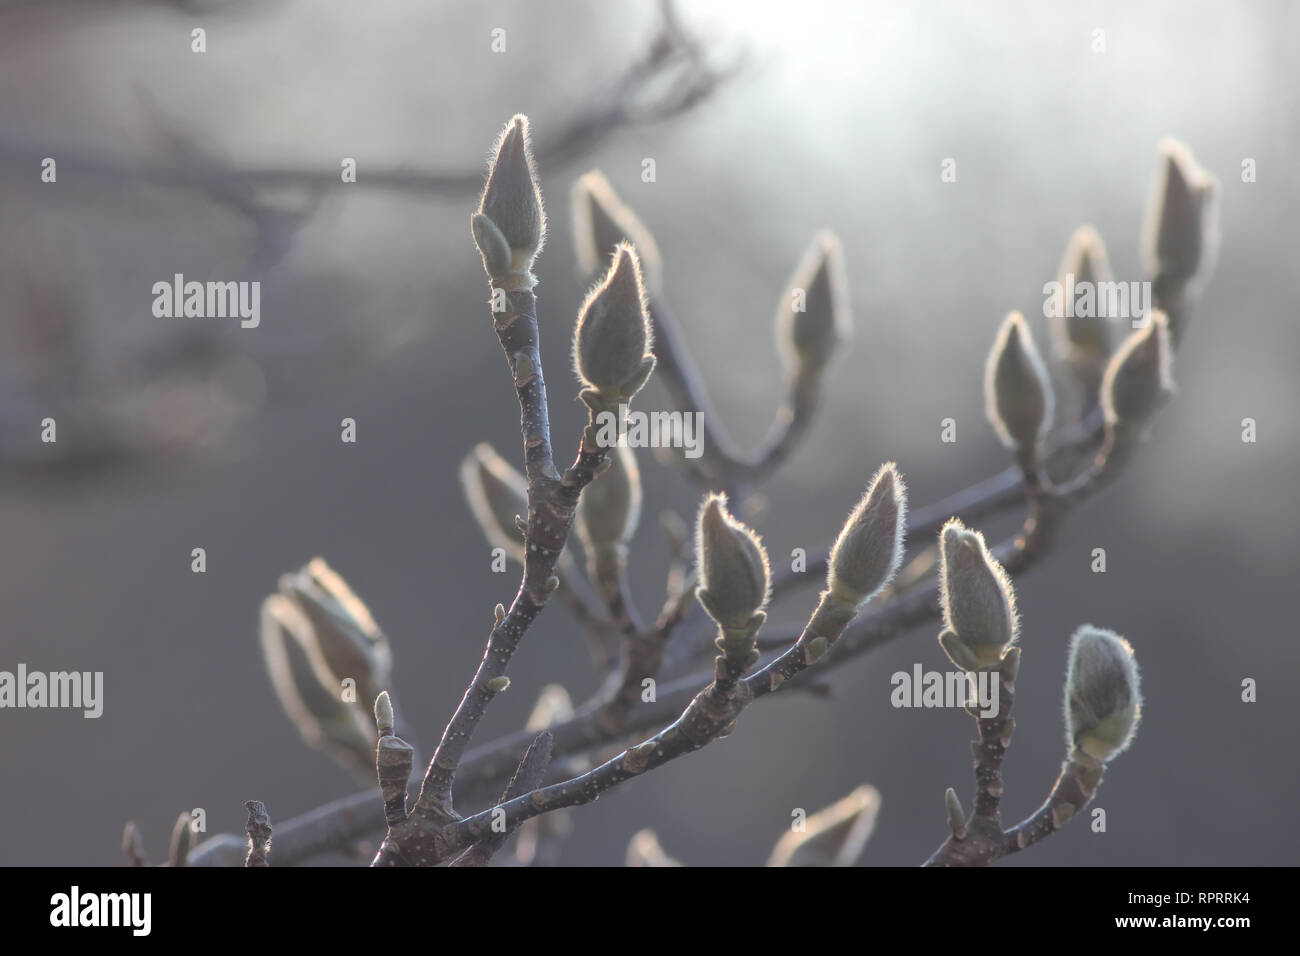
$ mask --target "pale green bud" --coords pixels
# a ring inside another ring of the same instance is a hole
[[[1062,299],[1058,313],[1053,316],[1054,340],[1058,356],[1076,365],[1101,369],[1113,348],[1115,318],[1072,314],[1077,310]],[[1092,226],[1084,225],[1072,234],[1062,259],[1057,280],[1065,293],[1072,283],[1075,289],[1086,288],[1085,283],[1093,286],[1114,281],[1104,241]]]
[[[777,344],[787,370],[793,375],[814,375],[820,372],[852,334],[847,281],[840,242],[832,233],[824,232],[819,234],[790,279],[787,290],[778,306],[776,317]]]
[[[395,718],[390,696],[387,691],[382,691],[376,698],[374,706],[374,715],[379,735],[387,735],[393,731],[395,724]]]
[[[1112,427],[1118,422],[1139,425],[1151,418],[1175,391],[1171,373],[1172,353],[1167,320],[1164,313],[1154,310],[1144,327],[1132,333],[1120,346],[1108,364],[1100,386],[1100,400],[1106,423]]]
[[[994,666],[1000,661],[1003,651],[1016,639],[1018,627],[1013,587],[1005,571],[989,551],[981,533],[966,529],[959,519],[953,518],[943,528],[941,534],[941,602],[945,627],[971,656],[953,662],[967,670]]]
[[[828,587],[834,596],[853,604],[862,604],[868,601],[892,580],[902,560],[906,520],[906,490],[895,464],[891,462],[881,466],[843,527],[831,551],[828,566]]]
[[[726,508],[727,498],[722,494],[712,494],[706,498],[699,512],[696,527],[696,556],[699,578],[697,598],[713,620],[723,627],[738,628],[746,626],[768,601],[770,586],[770,568],[767,554],[758,535],[731,515]]]
[[[1053,392],[1044,363],[1030,335],[1027,325],[1019,312],[1011,312],[1001,326],[986,362],[984,385],[987,417],[1004,445],[1014,451],[1032,451],[1050,428],[1053,409]]]
[[[494,147],[495,158],[492,163],[477,213],[491,222],[505,241],[511,253],[511,272],[526,274],[544,241],[546,223],[529,140],[528,119],[517,114],[503,130]],[[494,258],[499,256],[499,243],[494,237],[488,240],[489,248],[480,247],[490,274],[500,276],[501,272],[493,273],[489,254]],[[481,234],[488,235],[490,231],[480,223],[474,226],[476,242]]]
[[[488,444],[480,443],[465,458],[459,471],[463,490],[472,512],[490,545],[502,548],[513,560],[522,563],[524,556],[524,533],[518,526],[515,518],[528,516],[527,480]]]
[[[578,506],[576,529],[587,551],[603,546],[625,544],[632,538],[639,520],[642,495],[640,476],[635,454],[630,447],[616,445],[605,460],[612,464],[583,489]]]
[[[602,172],[593,170],[580,177],[574,185],[572,196],[572,210],[577,261],[580,275],[584,281],[593,281],[606,269],[621,242],[631,243],[637,253],[646,285],[651,294],[657,294],[661,288],[661,256],[652,235],[636,215],[617,195]]]
[[[642,387],[654,366],[654,357],[650,354],[651,334],[643,282],[637,255],[629,245],[623,243],[618,246],[613,262],[601,283],[591,290],[580,310],[574,338],[574,361],[576,373],[585,386],[606,400],[628,399]]]
[[[1103,762],[1126,749],[1132,741],[1141,713],[1140,679],[1132,647],[1127,641],[1113,632],[1086,625],[1079,628],[1071,638],[1065,697],[1065,704],[1068,744]]]

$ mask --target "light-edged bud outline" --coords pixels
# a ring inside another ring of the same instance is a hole
[[[757,532],[734,517],[727,509],[727,496],[723,493],[711,493],[705,497],[698,512],[695,531],[695,549],[698,574],[697,599],[712,619],[722,627],[737,628],[746,626],[752,618],[766,607],[771,595],[771,569],[768,555]]]
[[[662,259],[653,235],[638,216],[617,194],[603,172],[594,168],[575,180],[571,196],[571,202],[576,258],[582,281],[591,281],[606,267],[619,243],[624,241],[632,245],[638,256],[645,285],[651,294],[657,294],[662,286]]]
[[[580,308],[573,338],[573,368],[584,388],[606,400],[630,399],[645,384],[655,365],[652,330],[648,312],[646,292],[636,252],[630,244],[623,242],[617,246],[609,268],[602,279],[589,292]]]
[[[903,560],[907,507],[906,487],[893,461],[880,466],[842,527],[830,551],[827,573],[827,587],[833,596],[857,606],[867,603],[892,582]]]
[[[1084,624],[1076,630],[1069,641],[1067,674],[1064,701],[1067,747],[1075,748],[1104,763],[1126,750],[1135,738],[1142,713],[1142,701],[1140,673],[1132,645],[1116,632]]]
[[[639,467],[633,449],[624,444],[620,444],[611,449],[606,459],[612,464],[583,489],[579,502],[574,528],[587,551],[606,546],[625,545],[631,540],[639,523],[642,501],[642,489]]]
[[[1014,645],[1019,635],[1019,622],[1014,589],[1009,575],[989,550],[982,534],[966,526],[955,516],[947,521],[940,532],[940,600],[945,630],[940,636],[941,643],[952,657],[950,647],[954,642],[969,652],[971,657],[953,662],[968,670],[995,666],[1007,649]]]
[[[1158,310],[1153,310],[1149,321],[1141,328],[1130,334],[1120,345],[1108,363],[1100,385],[1100,403],[1106,424],[1112,428],[1121,421],[1130,424],[1140,424],[1150,419],[1177,391],[1172,375],[1172,344],[1166,315]]]
[[[834,233],[824,230],[817,234],[789,279],[777,308],[774,326],[777,349],[788,374],[795,375],[810,371],[816,374],[826,367],[837,352],[852,339],[853,331],[848,280],[841,241]],[[804,311],[796,311],[793,306],[793,294],[798,288],[804,291]]]
[[[984,393],[987,418],[1004,446],[1013,451],[1031,451],[1045,438],[1051,428],[1054,411],[1054,391],[1045,364],[1021,313],[1012,310],[1002,322],[986,360],[984,378]]]

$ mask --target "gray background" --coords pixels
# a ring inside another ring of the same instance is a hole
[[[262,328],[208,325],[205,348],[236,357],[138,399],[130,359],[190,331],[151,317],[149,285],[178,271],[239,278],[250,232],[226,210],[176,191],[86,181],[34,187],[35,169],[11,158],[28,147],[158,159],[165,147],[140,103],[144,89],[167,115],[235,163],[336,168],[339,156],[432,169],[474,169],[511,113],[528,112],[540,135],[617,74],[654,22],[647,4],[254,3],[246,15],[180,15],[142,5],[50,3],[43,12],[0,11],[0,225],[8,279],[33,268],[80,297],[84,357],[68,381],[106,383],[68,400],[59,443],[101,439],[110,401],[116,428],[169,434],[184,456],[153,452],[116,471],[38,470],[41,400],[22,405],[17,384],[55,357],[18,350],[42,324],[5,297],[5,480],[0,497],[0,668],[104,670],[106,711],[96,722],[69,711],[0,711],[0,864],[116,864],[122,822],[137,819],[156,858],[179,810],[204,806],[212,832],[242,828],[242,800],[258,797],[280,820],[356,788],[328,759],[304,748],[272,697],[255,642],[258,603],[282,573],[323,554],[363,596],[396,645],[396,690],[426,747],[435,739],[481,652],[493,604],[513,594],[514,577],[489,574],[486,546],[461,505],[455,468],[479,439],[517,459],[517,410],[484,307],[485,283],[466,225],[475,196],[427,197],[338,188],[264,283]],[[566,350],[582,287],[575,279],[566,196],[575,176],[598,165],[651,227],[665,253],[668,288],[720,411],[741,440],[758,440],[778,399],[770,317],[789,271],[819,227],[840,233],[851,277],[856,336],[809,441],[769,486],[762,531],[774,556],[824,545],[878,463],[896,459],[919,506],[1006,465],[979,406],[982,360],[1002,315],[1021,308],[1042,337],[1041,291],[1076,225],[1096,225],[1122,278],[1137,278],[1138,235],[1161,136],[1178,135],[1221,181],[1223,253],[1175,367],[1181,393],[1124,479],[1073,514],[1052,558],[1017,580],[1025,647],[1003,813],[1018,819],[1039,806],[1062,759],[1061,691],[1067,635],[1086,621],[1127,634],[1143,667],[1147,706],[1137,741],[1110,769],[1096,804],[1109,812],[1104,835],[1076,822],[1012,864],[1280,864],[1297,862],[1296,682],[1297,314],[1292,290],[1300,113],[1293,45],[1300,13],[1284,2],[691,4],[686,16],[724,51],[750,47],[752,70],[682,120],[624,130],[579,163],[541,170],[552,223],[538,288],[556,444],[568,457],[581,421]],[[969,795],[969,718],[952,711],[893,710],[889,674],[945,664],[929,626],[835,672],[833,700],[781,695],[749,710],[735,735],[578,811],[563,863],[616,865],[637,828],[655,827],[669,851],[692,863],[760,864],[797,807],[818,809],[865,781],[882,789],[883,814],[864,863],[906,865],[924,860],[944,836],[943,787]],[[544,615],[510,669],[515,684],[483,721],[480,742],[519,726],[543,683],[562,681],[577,698],[597,683],[565,608]],[[646,611],[657,606],[666,555],[650,519],[638,537],[636,593]],[[692,490],[645,455],[647,512],[694,509]],[[810,590],[775,615],[790,623],[812,606]],[[192,25],[209,29],[209,53],[188,52]],[[1091,548],[1107,548],[1109,573],[1088,572]],[[338,442],[342,417],[358,420],[358,444]],[[508,53],[489,53],[489,30],[507,28]],[[190,548],[207,548],[208,573],[190,573]],[[957,444],[939,442],[939,420],[957,418]],[[942,158],[958,159],[958,183],[939,183]],[[1239,702],[1242,678],[1259,680],[1258,703]],[[639,182],[643,156],[657,159],[658,182]],[[1245,416],[1258,419],[1258,443],[1239,440]],[[1258,161],[1258,183],[1241,183],[1242,158]],[[1106,29],[1107,52],[1091,52],[1093,27]],[[644,407],[666,401],[652,384]]]

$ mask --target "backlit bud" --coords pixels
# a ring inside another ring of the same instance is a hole
[[[987,416],[1004,445],[1015,451],[1032,452],[1050,428],[1053,405],[1053,392],[1043,361],[1030,336],[1028,328],[1020,313],[1011,311],[1000,328],[986,363],[984,386]]]
[[[958,651],[956,656],[945,646],[958,666],[968,670],[995,666],[1000,661],[1003,651],[1016,639],[1018,624],[1015,608],[1014,592],[1006,572],[988,550],[983,537],[979,532],[969,530],[955,517],[945,525],[941,533],[941,605],[949,643],[955,641],[969,656]]]
[[[618,246],[613,262],[601,283],[590,292],[580,310],[574,338],[574,361],[577,374],[585,386],[607,401],[628,399],[640,389],[653,369],[655,360],[650,353],[651,336],[643,283],[636,253],[625,243]]]
[[[1153,311],[1147,324],[1130,335],[1121,345],[1108,364],[1100,386],[1101,405],[1107,424],[1113,427],[1117,422],[1138,425],[1148,421],[1171,396],[1175,391],[1171,373],[1172,351],[1165,313]]]
[[[726,495],[713,494],[706,499],[699,512],[696,531],[696,553],[700,584],[697,590],[697,598],[714,621],[726,628],[745,627],[767,602],[770,588],[770,570],[768,557],[757,534],[736,519],[726,509]]]
[[[827,232],[819,234],[790,280],[788,288],[777,309],[776,322],[777,346],[791,375],[816,374],[822,370],[841,346],[848,341],[852,334],[846,278],[841,245],[835,236]]]
[[[517,517],[527,517],[528,510],[526,478],[520,474],[488,444],[480,442],[462,462],[460,473],[462,487],[473,514],[492,547],[501,547],[513,559],[522,563],[524,555],[524,534],[515,521]]]
[[[536,178],[530,144],[527,118],[517,114],[502,132],[494,148],[495,155],[481,199],[478,215],[488,220],[504,240],[510,252],[509,273],[528,275],[533,260],[543,244],[545,233],[545,217]],[[495,279],[505,274],[499,270],[500,242],[483,223],[473,220],[474,233],[490,275]]]
[[[606,459],[612,465],[596,477],[582,492],[577,515],[576,529],[585,547],[590,551],[599,547],[627,543],[635,531],[639,518],[641,503],[641,482],[634,451],[627,446],[615,446]]]
[[[850,515],[831,550],[828,566],[828,586],[834,596],[853,604],[862,604],[869,600],[892,580],[901,562],[906,524],[906,489],[892,461],[882,466],[873,478],[861,500]]]
[[[1126,749],[1132,741],[1141,713],[1140,679],[1132,647],[1126,640],[1112,632],[1086,625],[1077,630],[1071,639],[1065,698],[1066,721],[1069,735],[1068,744],[1103,762]]]
[[[591,170],[576,181],[572,196],[572,209],[576,251],[579,273],[584,281],[593,281],[607,268],[620,242],[632,244],[638,256],[646,286],[652,295],[661,289],[661,258],[653,237],[633,211],[623,203],[600,170]]]
[[[1098,284],[1112,282],[1113,278],[1105,245],[1097,231],[1091,226],[1082,226],[1071,235],[1060,266],[1058,278],[1062,298],[1052,311],[1055,348],[1060,357],[1078,366],[1101,369],[1113,347],[1115,316],[1102,316]],[[1066,301],[1065,296],[1074,295],[1074,302]]]

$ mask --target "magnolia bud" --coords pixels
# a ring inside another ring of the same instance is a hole
[[[791,278],[786,292],[777,309],[776,322],[777,345],[787,369],[792,375],[817,374],[826,366],[841,345],[849,340],[852,332],[845,270],[840,242],[832,233],[824,232],[818,235]]]
[[[279,584],[281,593],[293,600],[311,624],[319,658],[334,682],[349,677],[357,680],[359,685],[387,684],[391,668],[391,652],[387,640],[378,627],[365,604],[359,599],[342,578],[320,558],[315,558],[299,572],[281,577]],[[322,681],[327,680],[326,673],[321,673]]]
[[[376,698],[374,705],[374,715],[378,732],[382,736],[392,733],[395,723],[395,717],[390,697],[387,691],[383,691]]]
[[[1086,625],[1079,628],[1071,638],[1065,698],[1066,721],[1069,735],[1067,743],[1100,761],[1107,761],[1128,747],[1132,740],[1141,712],[1140,680],[1133,650],[1128,642],[1113,632]]]
[[[326,751],[363,779],[373,776],[373,731],[360,720],[362,712],[341,700],[338,684],[324,684],[314,660],[312,625],[296,604],[284,595],[274,594],[262,603],[259,638],[266,668],[278,700],[308,746]]]
[[[528,121],[524,115],[516,115],[501,133],[494,150],[495,158],[491,166],[478,211],[495,229],[510,251],[509,270],[501,270],[499,241],[486,224],[477,219],[472,220],[473,231],[489,273],[494,279],[508,272],[527,275],[545,237],[545,218],[528,137]]]
[[[576,529],[585,547],[589,552],[601,546],[625,544],[631,539],[638,523],[641,504],[641,482],[634,452],[627,446],[615,446],[605,460],[612,465],[596,477],[582,492],[577,515]]]
[[[651,334],[640,267],[636,254],[628,244],[622,243],[617,248],[613,262],[602,282],[590,292],[580,310],[574,338],[575,371],[585,386],[607,401],[628,399],[642,387],[656,363],[649,350]]]
[[[1217,244],[1216,202],[1217,184],[1213,176],[1198,165],[1185,145],[1173,139],[1164,139],[1160,145],[1162,160],[1160,176],[1145,223],[1142,254],[1144,268],[1162,288],[1156,291],[1168,294],[1178,291],[1199,272],[1204,276],[1212,267]]]
[[[906,490],[893,462],[881,466],[843,527],[831,551],[828,566],[828,587],[835,596],[851,604],[859,605],[868,601],[892,580],[901,562],[906,524]]]
[[[1094,307],[1091,315],[1077,315],[1076,303],[1062,300],[1053,315],[1056,349],[1061,358],[1080,366],[1100,368],[1112,350],[1112,332],[1115,316],[1098,316],[1099,302],[1096,293],[1099,284],[1114,281],[1105,245],[1095,228],[1085,225],[1075,231],[1068,242],[1059,270],[1058,281],[1064,296],[1079,288],[1091,288],[1094,293]]]
[[[1174,393],[1174,385],[1171,374],[1172,352],[1166,315],[1154,310],[1147,324],[1129,336],[1112,357],[1103,376],[1100,389],[1101,405],[1107,424],[1112,427],[1118,422],[1139,425],[1148,420]]]
[[[463,461],[460,470],[461,483],[472,512],[492,547],[500,547],[515,560],[522,563],[524,556],[524,532],[517,526],[516,518],[528,515],[527,480],[520,474],[487,443],[479,443]]]
[[[1050,428],[1053,403],[1053,393],[1046,369],[1020,312],[1011,312],[1001,326],[986,362],[984,386],[987,416],[1003,444],[1013,451],[1032,452]]]
[[[768,601],[770,587],[770,570],[768,557],[757,534],[734,518],[726,509],[726,495],[714,494],[707,497],[699,512],[696,531],[696,552],[699,582],[696,596],[711,618],[723,628],[744,628]]]
[[[169,865],[176,867],[184,867],[188,865],[188,858],[192,842],[192,817],[190,813],[182,812],[178,817],[174,825],[169,846]]]
[[[941,602],[945,625],[950,635],[940,641],[960,668],[971,670],[994,666],[1000,661],[1003,652],[1016,638],[1018,626],[1013,589],[1005,570],[989,552],[981,533],[966,529],[959,519],[952,518],[941,531]],[[953,655],[950,645],[958,645],[964,650]]]
[[[653,237],[633,211],[621,201],[600,170],[592,170],[579,178],[573,187],[572,202],[576,254],[580,275],[584,281],[593,281],[606,269],[620,242],[627,242],[633,246],[639,258],[645,283],[651,294],[657,294],[661,287],[661,258]]]

